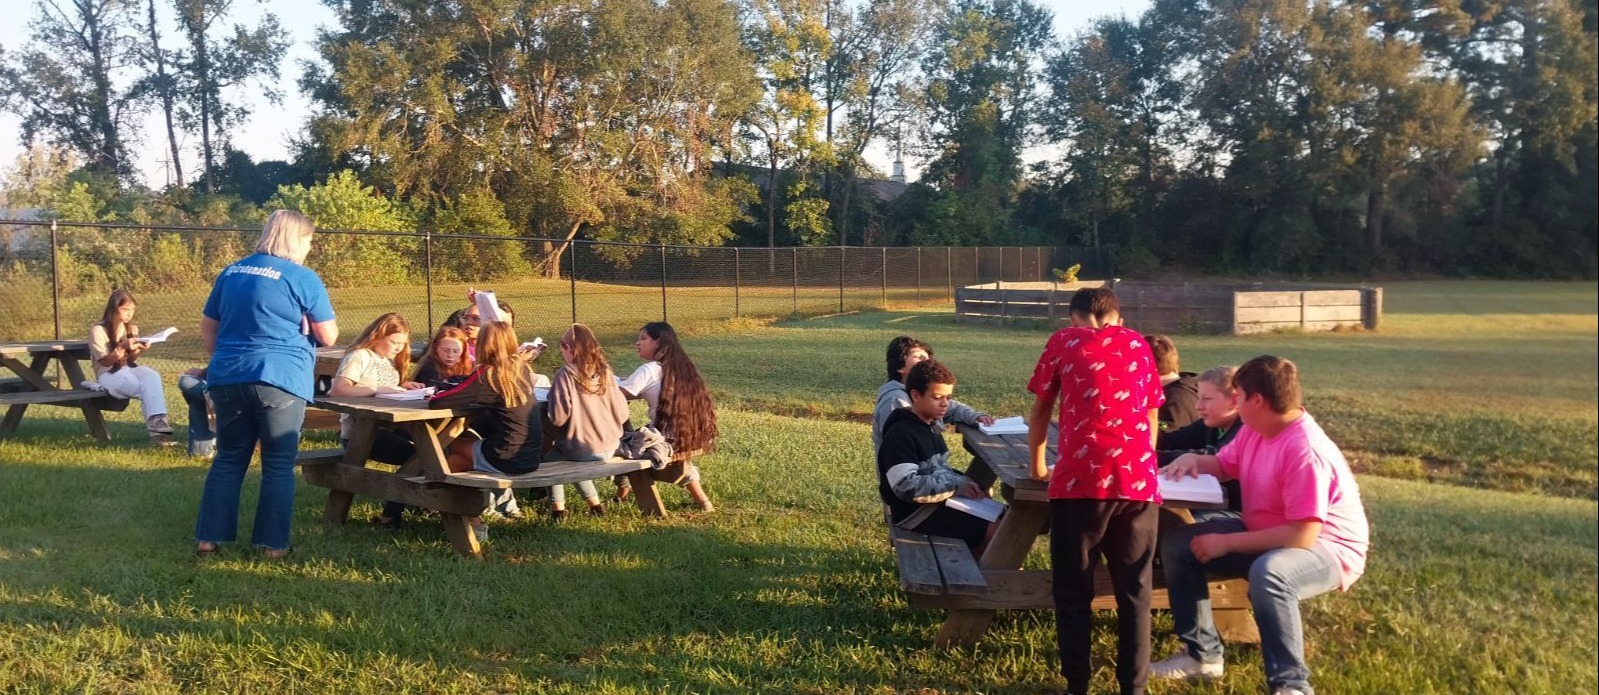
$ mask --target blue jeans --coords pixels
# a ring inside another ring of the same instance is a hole
[[[207,456],[215,453],[215,433],[211,430],[208,409],[205,397],[206,381],[186,374],[179,377],[178,384],[181,393],[189,408],[188,453],[192,456]]]
[[[1189,541],[1195,536],[1208,533],[1237,533],[1247,531],[1241,519],[1215,519],[1174,530],[1161,540],[1161,554],[1176,631],[1191,656],[1206,663],[1221,660],[1224,648],[1213,621],[1206,577],[1249,579],[1249,597],[1260,635],[1266,675],[1270,688],[1295,688],[1312,695],[1309,670],[1304,660],[1303,633],[1299,602],[1339,588],[1340,568],[1336,558],[1320,544],[1309,549],[1281,548],[1258,554],[1229,554],[1202,564],[1192,553]]]
[[[306,406],[305,401],[279,388],[263,384],[238,384],[212,387],[210,392],[217,419],[218,447],[206,480],[195,531],[196,542],[226,543],[236,541],[241,489],[256,443],[261,442],[262,478],[252,533],[252,543],[271,550],[288,549],[295,488],[295,463]]]

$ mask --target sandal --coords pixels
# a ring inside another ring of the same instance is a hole
[[[202,559],[212,557],[218,554],[221,548],[220,544],[212,544],[209,548],[197,546],[195,550],[195,554],[197,557]]]
[[[288,559],[296,550],[295,546],[291,546],[283,549],[263,549],[262,555],[264,559],[272,561],[280,561]]]

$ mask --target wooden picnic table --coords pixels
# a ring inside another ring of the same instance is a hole
[[[0,395],[0,404],[9,406],[4,419],[0,421],[0,432],[14,432],[30,405],[48,405],[77,408],[81,410],[92,436],[102,441],[109,441],[102,410],[120,411],[127,406],[126,400],[114,398],[103,392],[80,388],[86,377],[79,361],[90,359],[89,343],[82,340],[0,344],[0,366],[16,375],[14,389]],[[58,374],[54,380],[44,375],[52,360],[58,365]]]
[[[446,463],[446,447],[465,430],[465,411],[428,408],[425,401],[402,401],[373,397],[321,397],[314,402],[323,409],[352,416],[351,436],[343,451],[303,452],[299,460],[306,482],[331,489],[324,512],[324,523],[344,524],[355,495],[363,495],[437,511],[441,514],[449,539],[458,553],[475,558],[481,557],[481,549],[468,520],[490,510],[491,492],[511,488],[543,487],[626,474],[631,481],[638,506],[647,517],[667,515],[654,484],[656,477],[648,460],[546,461],[534,473],[512,476],[475,472],[451,473]],[[409,431],[417,453],[395,472],[366,467],[379,427],[391,427]]]
[[[1049,518],[1047,482],[1034,480],[1029,473],[1030,456],[1026,434],[988,435],[975,426],[958,426],[966,447],[975,456],[971,475],[980,479],[987,474],[997,478],[1009,507],[978,563],[981,579],[960,594],[912,595],[913,604],[951,609],[936,640],[939,645],[966,645],[982,639],[997,609],[1053,609],[1052,572],[1047,569],[1022,569],[1023,563]],[[1216,625],[1229,642],[1258,642],[1258,633],[1248,609],[1247,582],[1240,580],[1211,583],[1211,595]],[[1189,508],[1207,508],[1212,506],[1169,501],[1162,507],[1162,526],[1194,523]],[[1115,608],[1107,570],[1101,565],[1096,581],[1095,609]],[[1157,570],[1154,577],[1153,609],[1170,608],[1162,573]],[[1048,461],[1057,459],[1057,436],[1053,423],[1048,440]]]

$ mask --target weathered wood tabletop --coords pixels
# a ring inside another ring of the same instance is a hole
[[[0,395],[0,404],[9,404],[4,420],[0,420],[0,432],[14,432],[29,406],[36,404],[78,408],[82,412],[91,434],[102,442],[110,440],[99,400],[106,397],[104,393],[80,388],[79,384],[87,379],[79,361],[91,359],[88,341],[70,340],[9,343],[0,345],[0,365],[20,378],[18,390]],[[53,360],[59,367],[58,379],[52,380],[44,374]]]

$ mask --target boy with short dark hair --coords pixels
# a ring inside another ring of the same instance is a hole
[[[886,354],[887,381],[879,387],[874,408],[872,435],[874,450],[881,445],[883,430],[889,415],[896,410],[910,405],[910,399],[904,383],[909,370],[919,363],[932,358],[933,352],[930,346],[910,336],[899,336],[890,341]],[[942,421],[948,423],[972,425],[992,424],[993,418],[958,401],[952,399]]]
[[[1186,649],[1152,667],[1155,677],[1169,679],[1219,679],[1224,675],[1223,648],[1210,611],[1207,578],[1248,577],[1250,600],[1259,630],[1267,680],[1275,695],[1311,695],[1310,673],[1304,659],[1299,602],[1332,590],[1346,590],[1362,575],[1369,546],[1369,528],[1356,481],[1339,449],[1302,407],[1297,367],[1289,360],[1262,355],[1239,367],[1232,380],[1239,393],[1238,415],[1244,426],[1233,441],[1212,455],[1186,454],[1161,470],[1168,478],[1203,473],[1240,481],[1243,502],[1242,519],[1214,519],[1182,528],[1162,543],[1162,557],[1176,630]]]
[[[911,402],[909,406],[894,410],[887,419],[877,457],[880,498],[889,507],[891,522],[897,527],[933,535],[960,539],[979,557],[996,524],[948,506],[942,503],[950,497],[987,498],[987,493],[979,485],[949,466],[949,450],[943,438],[941,422],[950,405],[956,378],[945,366],[935,360],[925,360],[909,370],[905,382]]]
[[[1029,420],[1032,477],[1050,481],[1051,549],[1059,656],[1069,695],[1089,693],[1094,574],[1102,556],[1107,559],[1117,601],[1118,633],[1117,676],[1123,695],[1143,694],[1149,663],[1152,580],[1159,502],[1154,445],[1158,409],[1164,400],[1150,350],[1140,334],[1121,326],[1117,297],[1105,287],[1079,290],[1070,302],[1071,325],[1051,335],[1027,388],[1036,396]],[[1050,419],[1059,408],[1058,457],[1052,476],[1044,464]]]

